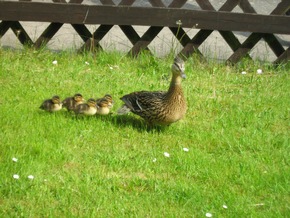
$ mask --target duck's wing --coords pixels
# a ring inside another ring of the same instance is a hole
[[[121,99],[129,109],[133,112],[138,113],[144,111],[150,110],[154,110],[158,105],[162,103],[163,99],[164,99],[165,93],[164,91],[156,91],[152,92],[146,91],[140,91],[138,92],[134,92],[124,96]]]
[[[77,105],[77,106],[74,111],[75,111],[76,114],[82,114],[87,110],[89,109],[89,105],[87,104],[81,104]]]
[[[39,108],[43,110],[51,111],[50,110],[52,109],[53,105],[53,103],[51,99],[48,99],[46,100],[41,104]]]

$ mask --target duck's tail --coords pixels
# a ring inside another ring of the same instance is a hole
[[[124,104],[125,105],[123,105],[117,110],[117,114],[119,115],[123,115],[127,114],[132,110]]]

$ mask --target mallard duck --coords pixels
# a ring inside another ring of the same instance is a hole
[[[111,110],[112,106],[113,108],[114,102],[111,95],[109,94],[104,95],[102,98],[100,98],[96,99],[97,104],[98,103],[102,101],[104,99],[108,102],[108,106]]]
[[[119,114],[125,114],[131,111],[132,112],[140,116],[150,124],[165,125],[169,125],[183,118],[186,112],[187,108],[186,100],[185,100],[181,84],[182,78],[186,77],[184,72],[185,68],[184,62],[180,57],[176,57],[172,66],[172,77],[170,85],[168,91],[140,91],[131,93],[124,96],[120,98],[125,104],[116,112]]]
[[[112,105],[111,101],[105,98],[102,98],[101,100],[100,98],[96,104],[97,110],[97,114],[102,115],[108,115],[110,112],[110,108],[111,110]]]
[[[56,95],[54,96],[50,99],[44,100],[44,101],[39,108],[46,111],[53,112],[60,110],[62,108],[62,104],[60,100],[60,97]]]
[[[73,111],[75,110],[77,105],[84,103],[84,99],[82,95],[79,93],[75,94],[74,96],[66,98],[66,99],[62,101],[63,105],[63,107],[67,108],[68,111]]]
[[[91,98],[86,102],[88,103],[85,103],[77,105],[75,110],[74,110],[76,114],[93,115],[95,115],[97,111],[96,102],[93,98]]]

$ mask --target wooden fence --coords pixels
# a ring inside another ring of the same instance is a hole
[[[22,44],[28,44],[37,48],[46,45],[65,23],[71,24],[83,41],[83,45],[78,49],[83,50],[101,49],[99,42],[111,29],[114,25],[118,25],[128,39],[132,42],[132,47],[129,52],[131,55],[135,56],[145,49],[149,51],[148,46],[164,27],[168,27],[172,33],[182,45],[181,54],[188,57],[194,53],[201,55],[199,48],[206,39],[212,34],[214,30],[219,31],[220,34],[233,51],[232,55],[226,60],[231,63],[236,63],[248,54],[259,41],[263,39],[269,46],[277,58],[273,63],[279,63],[283,61],[289,61],[290,57],[290,47],[285,49],[274,34],[283,34],[290,35],[290,16],[286,16],[290,8],[290,0],[283,0],[277,4],[273,11],[269,15],[257,14],[248,0],[227,0],[217,11],[212,5],[209,0],[195,0],[201,10],[186,9],[182,8],[187,1],[185,0],[172,0],[170,4],[166,5],[160,0],[148,0],[149,7],[133,6],[135,0],[123,0],[117,5],[111,0],[100,0],[100,4],[96,5],[88,4],[83,3],[83,0],[54,0],[50,3],[46,2],[34,2],[30,0],[21,0],[17,1],[0,1],[0,39],[11,28],[14,33]],[[21,25],[20,21],[50,22],[50,23],[43,33],[34,42]],[[251,33],[244,42],[240,42],[233,32],[234,31],[250,32]],[[140,36],[132,25],[151,26],[144,34]],[[184,28],[195,28],[200,30],[192,37],[188,36]],[[101,24],[94,32],[90,32],[85,24]],[[240,7],[244,13],[236,13],[230,12],[236,7]]]

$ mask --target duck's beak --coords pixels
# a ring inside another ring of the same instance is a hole
[[[182,71],[181,76],[183,79],[186,79],[186,74],[183,72]]]

